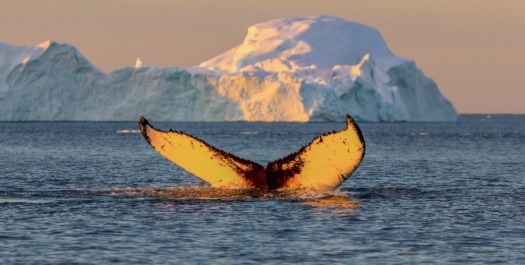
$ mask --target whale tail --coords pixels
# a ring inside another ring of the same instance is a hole
[[[270,163],[265,168],[257,163],[241,158],[212,146],[200,139],[180,131],[162,131],[154,128],[142,115],[139,120],[140,131],[149,144],[158,152],[169,160],[215,187],[256,188],[266,190],[274,190],[282,188],[310,188],[326,190],[332,190],[340,186],[357,168],[365,155],[365,143],[361,131],[353,119],[347,115],[346,120],[347,127],[341,131],[324,134],[317,137],[298,151],[285,157]]]

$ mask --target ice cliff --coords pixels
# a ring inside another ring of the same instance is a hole
[[[0,120],[134,120],[141,115],[157,120],[200,121],[310,121],[343,120],[347,112],[359,120],[374,121],[441,121],[454,120],[458,117],[453,106],[440,92],[434,81],[424,75],[414,62],[397,57],[389,51],[379,32],[370,27],[329,16],[273,20],[250,27],[242,44],[210,60],[190,69],[149,67],[138,58],[135,67],[126,67],[107,74],[96,68],[71,45],[46,42],[34,47],[13,46],[0,43]]]

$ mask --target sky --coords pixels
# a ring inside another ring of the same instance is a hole
[[[525,1],[521,0],[388,0],[376,1],[328,0],[324,1],[296,0],[140,0],[0,0],[0,42],[16,45],[32,46],[49,39],[63,43],[71,43],[96,66],[107,72],[126,66],[133,66],[137,57],[141,57],[145,64],[163,67],[189,67],[194,66],[236,46],[242,42],[249,26],[272,19],[321,15],[330,15],[372,26],[380,31],[391,50],[400,57],[414,60],[424,73],[436,81],[441,91],[454,105],[459,113],[525,113],[525,86],[522,80],[525,63]]]

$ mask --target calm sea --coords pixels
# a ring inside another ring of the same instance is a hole
[[[492,263],[523,264],[525,260],[525,115],[463,115],[456,123],[360,123],[367,144],[367,153],[361,167],[334,194],[262,194],[257,192],[218,190],[204,187],[204,183],[157,154],[136,131],[137,123],[128,122],[0,122],[0,264],[86,263],[163,264],[275,264],[290,263],[393,264]],[[293,152],[319,134],[344,128],[344,123],[155,123],[156,128],[184,130],[230,153],[264,164]]]

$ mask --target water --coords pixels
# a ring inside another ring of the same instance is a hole
[[[360,123],[367,145],[367,152],[361,167],[333,194],[263,194],[258,192],[220,190],[201,186],[205,184],[158,155],[136,132],[137,124],[129,122],[46,122],[0,123],[0,264],[85,263],[165,264],[196,263],[200,264],[309,263],[422,264],[445,263],[495,263],[522,264],[525,257],[525,115],[468,115],[453,123]],[[264,164],[297,150],[318,134],[344,128],[344,123],[152,123],[157,127],[183,130],[236,155]]]

